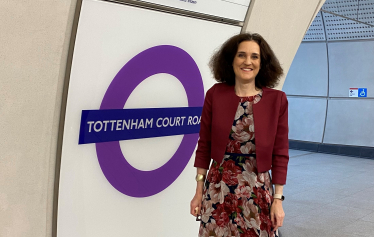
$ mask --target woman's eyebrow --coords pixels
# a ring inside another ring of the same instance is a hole
[[[236,53],[240,54],[238,53],[245,53],[245,54],[247,53],[243,51],[239,51]],[[251,53],[251,55],[261,55],[258,53]]]

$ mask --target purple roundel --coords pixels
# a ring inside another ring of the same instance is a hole
[[[112,81],[105,94],[101,104],[100,109],[122,109],[133,90],[145,79],[155,74],[162,73],[170,74],[177,78],[183,85],[187,95],[189,107],[199,107],[203,106],[204,96],[204,91],[201,74],[193,58],[185,51],[177,47],[169,45],[160,45],[148,49],[138,54],[125,64]],[[185,134],[179,147],[175,153],[166,164],[159,168],[151,171],[142,171],[133,167],[128,163],[121,150],[119,141],[99,143],[96,143],[96,150],[100,166],[105,176],[112,186],[122,193],[129,196],[136,197],[147,197],[161,192],[174,182],[181,173],[187,164],[195,148],[198,138],[198,134]],[[152,156],[152,151],[149,151],[149,155]]]

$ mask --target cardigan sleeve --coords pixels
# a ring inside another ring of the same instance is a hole
[[[211,158],[211,134],[212,112],[212,99],[215,86],[213,86],[207,91],[206,96],[204,102],[201,118],[198,145],[196,152],[195,161],[194,166],[200,168],[209,169],[209,166]]]
[[[282,92],[281,97],[281,104],[279,114],[277,129],[273,150],[272,159],[272,180],[273,184],[279,184],[283,185],[286,184],[286,180],[287,172],[289,157],[288,124],[288,101],[286,96],[284,92]]]

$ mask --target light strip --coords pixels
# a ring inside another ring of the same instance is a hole
[[[181,9],[161,5],[142,1],[132,0],[101,0],[103,1],[117,3],[147,9],[152,10],[179,15],[199,19],[216,22],[219,23],[231,25],[238,26],[242,27],[244,23],[241,21],[209,15],[207,14],[199,13]]]

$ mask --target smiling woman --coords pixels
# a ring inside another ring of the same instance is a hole
[[[236,76],[236,80],[240,80],[242,84],[254,80],[259,71],[261,62],[260,55],[260,48],[258,44],[254,41],[244,41],[238,45],[238,49],[233,62],[233,69]]]
[[[210,64],[215,79],[219,82],[223,82],[230,85],[235,85],[235,79],[236,75],[234,71],[233,63],[237,56],[239,46],[245,47],[240,43],[248,44],[248,42],[252,42],[247,47],[251,46],[250,50],[255,50],[256,46],[254,44],[255,42],[260,51],[252,52],[260,55],[259,61],[261,70],[258,71],[255,82],[257,88],[266,87],[274,88],[277,85],[279,78],[283,73],[283,69],[280,65],[278,60],[268,43],[264,40],[262,36],[258,34],[251,34],[247,33],[237,35],[231,38],[224,43],[219,51],[212,56]],[[253,55],[244,55],[247,56],[255,56]]]
[[[257,236],[278,237],[278,227],[283,226],[284,213],[282,205],[283,198],[283,186],[286,182],[288,159],[288,105],[286,96],[283,92],[272,89],[277,83],[283,71],[278,61],[270,47],[260,35],[247,33],[237,35],[229,39],[212,58],[210,64],[215,78],[219,83],[210,88],[206,95],[201,119],[200,134],[195,161],[197,186],[195,195],[191,202],[191,214],[200,218],[200,223],[199,237],[215,236],[220,237],[238,237]],[[271,168],[273,177],[268,173]],[[275,192],[272,185],[275,184]],[[209,166],[212,157],[213,161]]]

